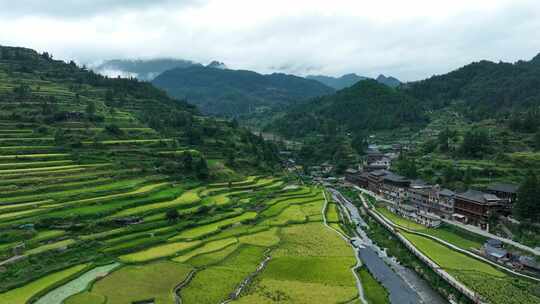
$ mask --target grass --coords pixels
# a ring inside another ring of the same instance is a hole
[[[540,298],[537,292],[538,284],[533,283],[507,274],[486,263],[453,250],[425,237],[420,236],[413,234],[402,232],[403,235],[421,251],[441,267],[443,268],[458,280],[477,292],[490,303],[501,303],[516,304],[529,303],[531,304],[540,302]]]
[[[115,271],[106,277],[96,282],[91,290],[67,299],[66,304],[90,304],[89,300],[107,298],[107,303],[122,304],[132,304],[133,302],[151,299],[154,299],[156,304],[167,304],[174,303],[174,299],[173,288],[185,278],[192,269],[190,266],[178,263],[167,261],[163,261],[150,264],[127,266]]]
[[[358,272],[364,293],[364,296],[368,302],[368,304],[388,304],[390,303],[388,291],[384,287],[383,285],[374,278],[366,267],[361,267]]]
[[[492,266],[486,263],[453,250],[433,240],[431,240],[425,237],[410,233],[401,232],[411,243],[442,268],[449,270],[466,270],[480,272],[490,275],[500,277],[504,277],[506,274],[496,269]]]
[[[424,226],[415,222],[402,217],[397,215],[386,208],[384,207],[379,207],[375,209],[377,210],[377,211],[388,219],[395,224],[399,226],[413,230],[425,230],[427,226]]]
[[[327,222],[332,223],[336,223],[340,222],[340,216],[339,218],[338,208],[336,204],[334,203],[329,203],[326,212],[326,216]]]
[[[133,263],[140,262],[144,262],[174,255],[180,252],[186,251],[194,248],[200,245],[201,241],[193,241],[191,242],[179,242],[166,244],[157,246],[138,252],[122,256],[120,258],[121,261]]]
[[[68,278],[78,273],[88,266],[84,263],[83,265],[79,265],[48,275],[22,287],[11,290],[5,293],[0,293],[0,303],[13,304],[25,304],[33,297],[39,293]]]

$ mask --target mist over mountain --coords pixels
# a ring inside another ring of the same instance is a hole
[[[118,59],[108,60],[97,66],[92,68],[96,72],[103,75],[111,77],[133,77],[143,81],[150,81],[152,80],[164,71],[175,68],[184,68],[195,65],[201,65],[192,61],[180,59],[157,58],[146,60],[138,59],[134,60],[128,59]]]

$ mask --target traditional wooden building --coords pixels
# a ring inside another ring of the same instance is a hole
[[[403,202],[407,197],[407,189],[409,188],[411,181],[405,177],[395,174],[389,171],[383,178],[383,182],[381,188],[381,195],[385,198],[389,200],[393,200],[399,203]]]
[[[492,184],[487,187],[486,192],[495,195],[500,198],[504,201],[503,207],[501,211],[507,215],[511,213],[513,204],[517,199],[517,193],[519,186],[515,184],[501,183],[495,183],[497,184]]]
[[[490,215],[494,214],[500,211],[504,201],[495,195],[474,190],[469,190],[463,193],[456,194],[454,200],[454,212],[459,216],[454,216],[461,219],[464,223],[480,226],[483,230],[487,228],[488,219]]]
[[[368,190],[369,190],[377,194],[380,194],[381,189],[383,182],[383,180],[384,176],[388,174],[388,171],[384,170],[379,170],[371,172],[368,175]]]

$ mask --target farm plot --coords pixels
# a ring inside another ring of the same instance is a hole
[[[149,264],[128,266],[121,268],[95,283],[90,290],[73,296],[67,299],[65,304],[100,304],[104,302],[91,302],[96,300],[107,299],[107,303],[122,304],[131,304],[138,301],[153,300],[155,304],[169,304],[175,302],[174,287],[185,279],[192,269],[190,266],[183,264],[167,261],[162,261]]]
[[[158,246],[139,252],[122,256],[119,259],[125,262],[144,262],[157,259],[164,257],[172,256],[178,253],[192,249],[196,247],[202,243],[199,241],[193,241],[191,242],[179,242],[166,244]]]
[[[119,263],[113,263],[108,265],[97,267],[83,274],[79,277],[49,292],[34,303],[37,304],[60,304],[66,299],[71,296],[84,291],[90,284],[92,282],[98,278],[106,275],[120,265]]]
[[[255,271],[258,265],[263,259],[265,248],[254,246],[243,245],[228,256],[220,263],[204,269],[196,273],[195,276],[188,286],[180,291],[183,303],[190,304],[210,304],[219,303],[227,298],[237,285],[249,274]]]
[[[67,279],[75,275],[85,269],[88,265],[79,265],[64,270],[62,271],[51,274],[33,282],[22,287],[11,290],[5,293],[0,293],[0,303],[19,304],[25,304],[31,299],[35,296],[42,292]]]
[[[273,303],[277,299],[286,303],[329,303],[329,299],[334,303],[347,303],[356,299],[358,295],[353,275],[350,269],[356,262],[350,247],[334,232],[326,228],[320,223],[310,223],[281,228],[281,243],[272,253],[272,258],[254,285],[250,286],[245,296],[240,298],[236,303]]]
[[[199,188],[191,190],[185,192],[175,199],[170,201],[162,202],[151,204],[144,205],[132,208],[126,209],[114,215],[119,217],[123,216],[127,216],[135,214],[142,213],[150,211],[154,211],[160,209],[179,207],[183,205],[189,205],[194,203],[200,200],[198,194]]]
[[[184,239],[194,239],[202,237],[219,231],[221,228],[248,220],[253,219],[258,215],[254,212],[247,212],[239,216],[227,219],[213,223],[201,226],[181,232],[176,236],[170,239],[170,241],[174,241]]]

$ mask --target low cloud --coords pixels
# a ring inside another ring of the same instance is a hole
[[[0,44],[24,46],[51,52],[59,59],[74,59],[80,63],[90,63],[113,58],[142,58],[169,57],[187,59],[205,63],[215,60],[224,62],[231,68],[250,69],[265,73],[277,72],[338,75],[351,72],[373,77],[379,74],[392,75],[404,80],[415,80],[446,72],[473,61],[484,59],[510,61],[531,58],[540,51],[540,36],[534,34],[540,31],[540,2],[533,0],[479,0],[429,1],[425,0],[393,1],[336,0],[254,1],[243,0],[177,1],[160,0],[154,1],[131,0],[111,1],[16,1],[0,1]]]

